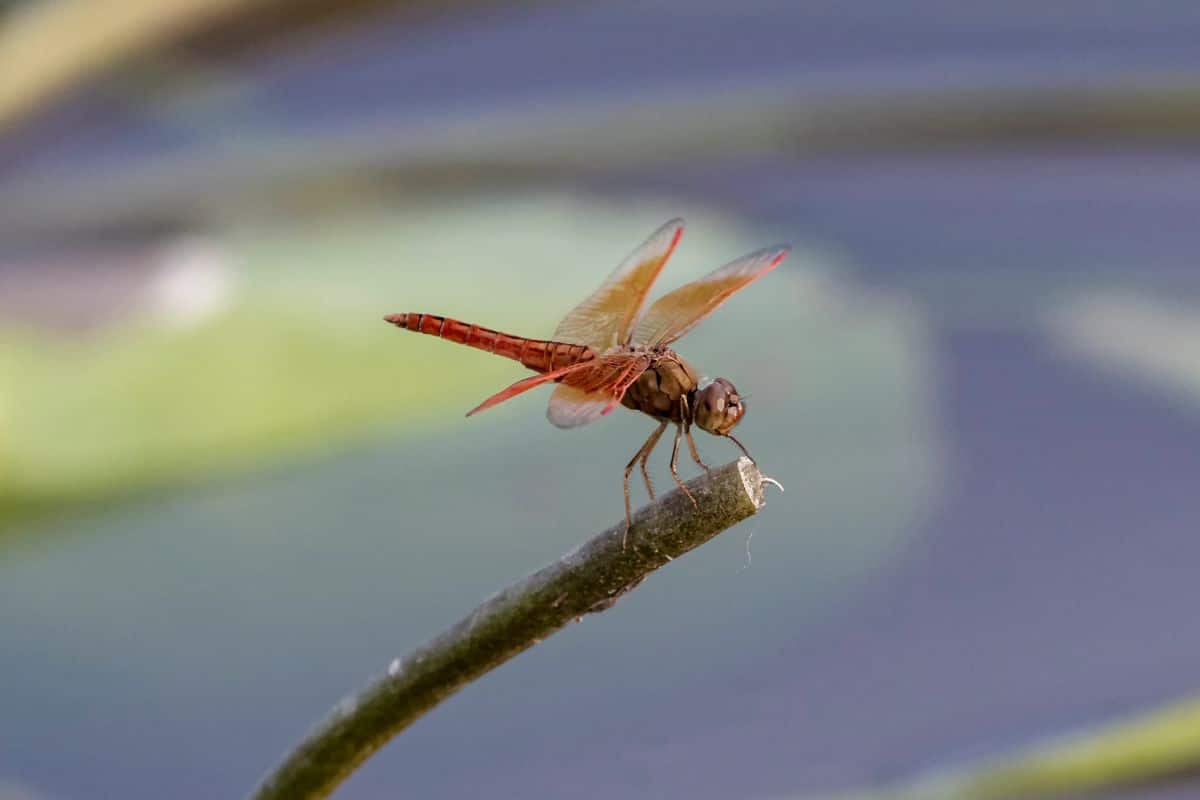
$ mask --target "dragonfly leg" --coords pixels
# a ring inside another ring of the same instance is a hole
[[[649,490],[649,479],[646,470],[645,464],[648,457],[666,428],[667,422],[663,421],[660,425],[647,439],[627,464],[624,471],[623,487],[625,507],[625,529],[622,541],[622,549],[624,549],[631,524],[631,509],[629,483],[629,477],[634,467],[640,459],[643,473],[646,478],[647,487]],[[649,494],[653,500],[653,491]]]
[[[711,473],[711,468],[700,458],[697,447],[691,432],[691,417],[688,406],[686,395],[681,397],[681,404],[683,413],[681,417],[684,421],[684,432],[691,456],[696,463],[704,469],[707,473]]]
[[[653,438],[654,443],[643,449],[639,462],[645,485],[649,496],[651,500],[655,500],[655,495],[648,472],[647,465],[648,459],[653,449],[667,426],[667,422],[664,421],[654,433]]]
[[[746,457],[757,467],[757,463],[755,460],[749,453],[743,444],[733,436],[727,433],[724,437],[731,439],[739,448]]]
[[[691,456],[696,463],[703,468],[706,472],[711,473],[711,468],[700,458],[696,444],[693,437],[689,426],[685,429],[685,433]]]
[[[683,426],[681,422],[677,427],[670,465],[671,472],[676,482],[680,488],[692,503],[694,507],[698,507],[698,503],[689,490],[680,478],[677,469],[677,460],[680,442],[683,431]]]

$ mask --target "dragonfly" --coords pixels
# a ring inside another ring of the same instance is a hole
[[[710,468],[701,458],[692,435],[693,425],[710,434],[731,440],[747,458],[754,459],[732,432],[745,415],[747,404],[729,379],[705,377],[670,347],[736,293],[775,268],[790,253],[789,245],[770,246],[727,264],[660,297],[643,311],[650,289],[680,241],[685,223],[675,218],[659,228],[614,269],[603,284],[564,317],[550,339],[527,338],[429,313],[392,313],[383,319],[399,328],[430,335],[514,360],[536,373],[492,395],[466,414],[470,417],[544,384],[556,384],[548,404],[547,419],[558,428],[574,428],[594,422],[621,405],[649,416],[659,423],[624,468],[625,537],[631,524],[630,475],[638,465],[651,501],[655,496],[647,467],[648,459],[669,425],[676,426],[669,469],[675,481],[694,506],[697,502],[678,474],[677,464],[681,440],[685,440],[692,459],[707,472]]]

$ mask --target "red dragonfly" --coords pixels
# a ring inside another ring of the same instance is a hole
[[[558,384],[549,401],[548,418],[556,427],[571,428],[591,423],[621,405],[652,417],[660,423],[625,467],[624,482],[626,533],[631,521],[629,476],[639,462],[650,499],[655,497],[646,466],[648,457],[670,423],[676,427],[670,467],[674,479],[694,505],[695,500],[678,475],[677,460],[681,438],[686,438],[692,459],[707,471],[690,432],[692,425],[733,441],[748,458],[750,454],[731,432],[745,414],[745,404],[730,380],[704,378],[670,346],[745,286],[774,269],[790,251],[787,246],[770,247],[745,256],[667,294],[641,312],[651,287],[681,238],[684,222],[678,218],[665,224],[632,252],[596,291],[566,315],[549,340],[530,339],[431,314],[399,313],[384,318],[398,327],[438,337],[513,359],[537,373],[500,391],[467,413],[469,417],[547,382]]]

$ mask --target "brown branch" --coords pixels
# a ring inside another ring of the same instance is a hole
[[[651,573],[759,510],[763,504],[763,476],[748,458],[740,458],[686,484],[699,503],[695,508],[678,489],[639,510],[629,531],[628,546],[622,547],[624,524],[617,525],[587,541],[570,554],[494,595],[446,632],[392,664],[363,691],[344,700],[254,791],[253,800],[304,800],[328,797],[355,769],[393,737],[454,692],[583,615],[607,609]]]

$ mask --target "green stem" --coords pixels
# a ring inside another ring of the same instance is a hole
[[[434,640],[391,663],[385,673],[360,692],[344,700],[267,777],[251,796],[256,800],[303,800],[328,797],[352,772],[393,737],[460,688],[586,614],[606,610],[651,573],[759,510],[763,504],[763,477],[750,460],[742,457],[686,484],[698,503],[694,506],[678,489],[637,511],[624,548],[622,523],[590,539],[565,557],[499,592]]]

